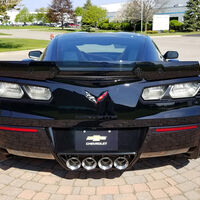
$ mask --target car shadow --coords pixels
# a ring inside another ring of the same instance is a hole
[[[44,160],[40,159],[26,158],[14,156],[12,156],[5,160],[1,161],[0,162],[0,169],[5,170],[5,171],[10,169],[11,168],[22,169],[27,171],[42,172],[48,172],[53,174],[61,178],[70,179],[89,179],[87,178],[98,179],[104,178],[111,179],[116,178],[121,176],[124,172],[118,171],[119,170],[107,171],[86,171],[72,171],[68,172],[64,169],[54,160]],[[184,167],[190,162],[187,158],[180,155],[181,156],[171,156],[165,157],[151,158],[141,159],[135,164],[133,168],[128,171],[132,171],[145,170],[147,169],[163,167],[169,165],[173,166],[175,169],[179,169]]]

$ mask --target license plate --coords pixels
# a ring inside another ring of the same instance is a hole
[[[75,131],[75,150],[78,151],[86,151],[97,152],[101,151],[105,152],[114,151],[118,151],[118,131],[113,131],[114,130],[110,131]]]

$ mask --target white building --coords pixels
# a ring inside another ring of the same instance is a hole
[[[184,20],[184,16],[186,9],[187,11],[186,5],[188,0],[169,0],[163,7],[163,8],[159,10],[156,14],[159,15],[169,15],[170,17],[170,19],[175,19],[181,22],[185,21]]]
[[[170,17],[170,19],[176,19],[182,22],[183,22],[184,19],[183,18],[185,12],[187,8],[186,9],[186,4],[188,0],[168,0],[166,4],[164,5],[162,9],[161,9],[155,14],[158,15],[169,15]],[[107,10],[108,14],[108,18],[111,20],[116,16],[123,7],[126,2],[122,2],[124,3],[117,3],[102,5],[101,7]],[[164,0],[160,0],[162,4],[162,2]],[[127,1],[128,3],[128,0]]]
[[[7,15],[11,18],[8,20],[10,24],[14,24],[15,23],[15,19],[17,15],[19,12],[20,11],[12,10],[11,11],[7,11]]]

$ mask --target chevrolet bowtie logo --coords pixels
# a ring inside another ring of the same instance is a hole
[[[96,142],[105,141],[107,138],[107,136],[93,135],[95,136],[88,136],[86,140],[87,141],[91,141]]]

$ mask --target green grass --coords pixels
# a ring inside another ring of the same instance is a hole
[[[10,36],[12,34],[0,33],[0,36]]]
[[[0,52],[16,51],[25,50],[37,49],[44,48],[48,45],[49,41],[45,40],[41,40],[27,39],[9,38],[3,38],[1,39],[0,40]]]
[[[0,25],[0,29],[4,29],[2,30],[9,29],[50,29],[55,27],[41,26],[10,26]]]

